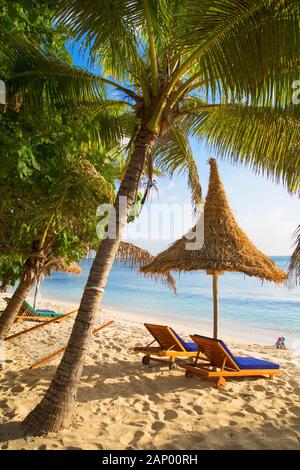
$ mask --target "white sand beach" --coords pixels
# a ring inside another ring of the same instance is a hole
[[[72,427],[59,433],[40,437],[23,437],[20,425],[22,420],[41,398],[50,382],[61,356],[39,368],[30,371],[31,364],[65,345],[74,320],[69,319],[62,323],[55,323],[6,343],[1,355],[6,359],[1,368],[0,407],[0,449],[7,449],[210,449],[298,449],[300,445],[300,359],[293,350],[281,351],[269,346],[228,341],[229,346],[236,355],[252,356],[278,362],[282,368],[282,375],[270,380],[263,378],[249,378],[229,379],[225,387],[217,390],[212,382],[199,378],[185,379],[183,369],[171,371],[166,367],[153,362],[150,367],[141,364],[142,355],[133,352],[134,346],[146,344],[151,339],[142,324],[147,318],[128,318],[128,313],[107,310],[99,312],[96,326],[113,319],[115,323],[94,336],[86,361],[79,389]],[[72,310],[78,305],[43,300],[43,307],[64,312]],[[32,326],[32,321],[14,325],[13,333]],[[185,337],[196,332],[180,328],[179,333]],[[4,302],[0,299],[0,312],[4,307]]]

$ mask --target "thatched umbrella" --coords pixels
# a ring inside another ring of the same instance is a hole
[[[124,264],[128,266],[132,269],[136,269],[140,272],[142,267],[150,263],[154,258],[148,251],[133,244],[128,242],[121,241],[118,249],[116,258]],[[150,275],[153,279],[166,285],[176,293],[176,283],[174,279],[169,272],[162,273],[154,273]]]
[[[204,241],[203,246],[195,249],[187,245],[196,241],[196,234],[195,230],[198,224],[187,234],[173,244],[166,250],[158,255],[148,264],[141,268],[142,272],[151,274],[158,273],[164,273],[172,271],[183,271],[206,270],[208,274],[213,276],[213,291],[214,323],[213,334],[216,339],[218,335],[218,277],[226,271],[233,272],[239,272],[265,280],[281,283],[286,279],[286,272],[277,268],[273,261],[257,249],[238,225],[229,205],[223,185],[220,179],[217,163],[214,159],[210,159],[210,174],[209,187],[203,213],[204,219]]]
[[[78,265],[77,263],[73,262],[69,262],[69,261],[65,259],[67,258],[59,257],[55,259],[46,264],[46,267],[47,275],[51,275],[51,271],[54,271],[68,273],[76,275],[78,275],[82,274],[82,270]]]

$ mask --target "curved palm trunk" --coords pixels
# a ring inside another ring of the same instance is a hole
[[[157,135],[150,131],[146,127],[142,127],[137,135],[135,147],[115,201],[116,223],[116,235],[114,239],[107,238],[102,241],[93,263],[69,341],[63,357],[48,390],[42,400],[23,422],[24,429],[27,433],[38,434],[59,430],[67,424],[74,404],[86,353],[89,345],[96,315],[99,305],[104,293],[104,288],[118,249],[122,232],[127,221],[128,211],[134,202],[141,175],[148,157],[157,139]],[[119,202],[121,197],[127,197],[127,204],[120,211]]]
[[[24,274],[21,279],[19,284],[5,309],[0,318],[0,340],[3,340],[8,334],[13,324],[22,305],[34,283],[35,277],[33,269],[29,266],[31,263],[30,257],[25,264],[25,269]]]

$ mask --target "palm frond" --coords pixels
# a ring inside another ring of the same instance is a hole
[[[100,172],[83,155],[74,155],[66,160],[62,159],[60,167],[54,172],[52,168],[50,182],[46,175],[38,174],[36,180],[31,183],[27,183],[26,192],[30,190],[30,204],[24,204],[24,210],[30,222],[30,231],[38,234],[42,233],[48,225],[50,233],[56,233],[58,237],[63,231],[63,227],[67,226],[70,233],[74,230],[75,234],[89,232],[89,239],[96,235],[96,227],[97,219],[96,215],[97,207],[103,203],[113,203],[114,199],[114,192],[112,186]],[[41,186],[45,189],[41,192]],[[91,226],[87,227],[87,221]]]
[[[72,106],[104,96],[104,83],[101,78],[83,69],[70,65],[55,57],[45,53],[29,42],[22,35],[17,33],[13,35],[0,26],[0,56],[1,60],[0,71],[0,78],[6,82],[9,91],[12,96],[18,93],[22,92],[22,102],[36,111],[45,101],[49,107],[50,106],[63,103],[66,106]]]
[[[299,152],[300,136],[300,110],[298,105],[288,109],[278,109],[241,105],[221,105],[219,106],[212,106],[202,110],[198,109],[194,114],[190,113],[186,117],[186,125],[191,126],[191,132],[205,141],[209,149],[214,151],[223,158],[228,158],[234,162],[248,165],[258,173],[266,175],[277,182],[282,180],[290,192],[300,192],[300,156]]]
[[[56,14],[58,22],[63,25],[67,25],[74,40],[81,43],[82,51],[89,49],[89,55],[90,61],[94,62],[100,59],[105,74],[114,76],[117,80],[121,81],[132,80],[134,75],[141,76],[143,73],[143,67],[138,50],[140,46],[138,36],[140,24],[140,15],[136,8],[137,2],[133,1],[109,0],[59,0],[56,9]]]
[[[295,244],[295,248],[293,253],[290,259],[289,268],[289,276],[295,276],[296,282],[296,283],[300,283],[300,224],[294,234]]]
[[[139,247],[131,243],[121,241],[118,250],[117,255],[117,259],[125,265],[129,265],[131,269],[137,269],[138,272],[140,272],[140,268],[147,264],[151,262],[154,257],[146,250]],[[167,285],[176,293],[176,282],[170,273],[162,275],[151,275],[150,277]]]
[[[204,0],[200,2],[196,0],[185,0],[181,15],[181,20],[175,33],[175,42],[186,58],[182,65],[182,70],[188,72],[191,65],[195,66],[193,72],[200,71],[206,84],[206,90],[215,100],[223,92],[228,91],[238,99],[250,98],[252,103],[256,100],[261,101],[265,104],[277,103],[284,104],[291,103],[292,81],[298,79],[299,71],[299,47],[300,41],[299,18],[299,0],[286,0],[282,2],[277,0]],[[278,74],[285,74],[285,80],[277,80]]]
[[[177,172],[187,174],[189,188],[190,188],[192,196],[192,203],[195,208],[198,205],[202,202],[202,191],[197,167],[193,153],[189,143],[189,129],[182,123],[178,123],[170,128],[166,136],[160,138],[154,149],[153,159],[155,167],[172,177]]]
[[[95,200],[100,202],[104,200],[108,202],[113,202],[114,198],[114,193],[113,189],[111,185],[100,172],[96,170],[96,169],[88,159],[84,158],[78,160],[74,166],[74,169],[72,169],[70,186],[75,190],[78,186],[79,192],[78,197],[81,197],[82,193],[86,191],[88,197],[94,196]]]
[[[132,135],[137,124],[137,119],[134,112],[132,111],[131,106],[125,103],[116,102],[108,100],[102,100],[101,102],[97,101],[91,102],[90,104],[82,106],[81,111],[90,126],[91,132],[101,142],[108,145],[112,142],[122,141],[123,138],[128,138]]]

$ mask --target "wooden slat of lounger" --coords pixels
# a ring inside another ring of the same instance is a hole
[[[232,370],[228,370],[218,371],[208,370],[205,365],[195,364],[196,365],[190,364],[180,364],[180,368],[181,367],[188,370],[193,373],[192,374],[201,376],[210,377],[231,377],[254,376],[262,376],[281,375],[281,369],[248,369]]]
[[[184,358],[191,357],[195,357],[196,353],[195,351],[177,351],[173,349],[165,350],[160,347],[135,347],[134,350],[136,352],[142,352],[147,355],[152,355],[154,354],[159,356],[178,357],[186,357]]]
[[[175,351],[185,351],[185,349],[178,339],[174,334],[170,327],[161,325],[157,325],[145,323],[144,325],[162,348],[166,350],[171,349]]]
[[[208,338],[204,338],[198,335],[192,335],[191,338],[197,345],[201,352],[203,352],[210,361],[212,365],[221,368],[224,366],[224,360],[226,357],[226,366],[234,369],[239,371],[239,368],[227,352],[222,346],[218,340]]]
[[[198,342],[196,343],[200,351],[204,353],[211,361],[212,362],[219,362],[223,363],[224,357],[224,352],[219,350],[214,347],[215,348],[211,348],[210,345],[203,345],[203,343]]]
[[[135,352],[139,352],[152,353],[157,353],[162,350],[161,347],[144,347],[140,346],[142,347],[135,347],[134,350]]]
[[[170,338],[169,332],[167,331],[167,327],[159,328],[158,326],[150,325],[145,325],[149,332],[160,345],[162,348],[167,349],[170,347],[174,346],[175,342],[173,337]]]

